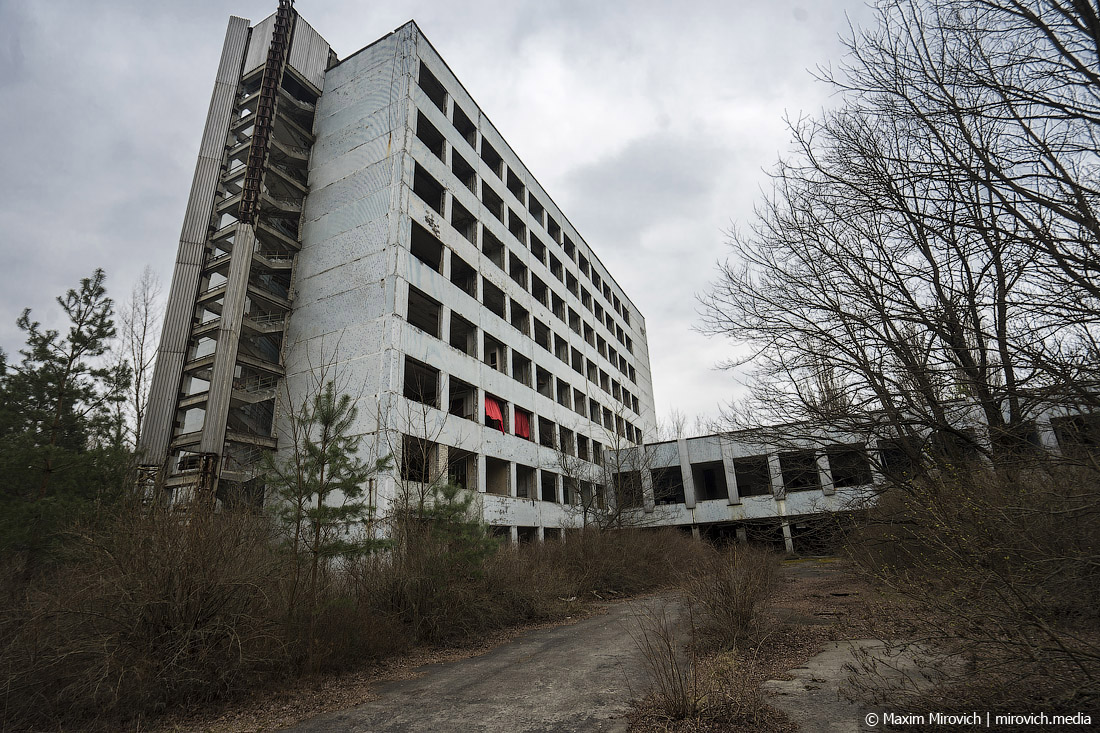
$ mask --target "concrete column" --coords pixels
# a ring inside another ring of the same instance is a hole
[[[1061,448],[1057,440],[1057,436],[1052,425],[1050,416],[1044,416],[1039,418],[1035,422],[1036,430],[1038,434],[1040,445],[1044,450],[1055,456],[1061,456]]]
[[[476,473],[477,489],[479,493],[486,493],[486,468],[485,455],[477,454],[475,459],[476,467]]]
[[[452,279],[451,278],[452,254],[451,249],[445,246],[442,248],[441,271],[442,276],[448,280]]]
[[[450,317],[451,309],[445,305],[441,305],[439,317],[440,319],[440,339],[445,343],[449,344],[450,342],[449,334],[450,328]]]
[[[536,528],[537,532],[537,537],[539,542],[542,543],[545,541],[545,529],[543,525],[542,526],[541,521]]]
[[[727,484],[728,502],[729,505],[741,504],[737,482],[732,443],[728,440],[723,438],[720,441],[720,446],[724,472]]]
[[[745,527],[737,527],[735,530],[736,539],[739,543],[743,544],[747,544],[747,531]]]
[[[685,503],[686,508],[693,509],[697,504],[697,496],[694,485],[693,476],[690,460],[687,440],[683,438],[677,440],[677,445],[680,464],[680,470],[684,489]]]
[[[651,470],[647,468],[643,468],[639,471],[642,488],[644,513],[653,513],[655,506],[655,500]]]
[[[786,515],[786,510],[785,499],[780,499],[776,501],[777,509],[777,513],[780,519],[780,524],[783,535],[785,548],[788,553],[794,553],[793,537],[791,531],[789,522]]]
[[[509,533],[510,543],[514,546],[518,544],[518,527],[513,525],[509,527]]]
[[[255,234],[252,225],[238,223],[236,227],[218,332],[200,447],[202,452],[222,453],[233,387],[234,376],[243,316],[246,308],[248,281],[255,242]]]
[[[698,525],[691,525],[691,533],[694,540],[699,540],[701,536],[700,531]]]
[[[513,497],[518,497],[517,484],[517,477],[516,462],[509,462],[509,480],[510,484],[509,495]]]
[[[823,452],[816,455],[816,459],[820,481],[824,495],[832,495],[836,493],[834,485],[830,466],[828,460],[827,454]]]
[[[770,453],[768,456],[768,463],[771,475],[772,489],[773,496],[777,501],[785,499],[785,489],[783,481],[781,464],[777,453]]]

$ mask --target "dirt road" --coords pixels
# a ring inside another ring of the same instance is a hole
[[[526,732],[625,731],[630,698],[640,696],[645,684],[641,657],[631,635],[635,615],[648,603],[666,604],[666,600],[648,598],[610,604],[608,612],[573,624],[532,631],[481,656],[422,668],[423,674],[413,679],[384,683],[373,689],[375,699],[353,708],[315,717],[286,730],[296,733],[348,732],[375,733],[468,731],[521,733]]]

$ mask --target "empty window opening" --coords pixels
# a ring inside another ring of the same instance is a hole
[[[597,335],[597,349],[598,353],[606,358],[608,353],[607,344],[602,336]]]
[[[425,64],[421,62],[419,68],[418,84],[435,106],[441,111],[446,113],[446,90],[442,83],[432,74]]]
[[[621,310],[621,314],[623,318],[625,326],[628,327],[630,326],[630,319],[629,310],[624,303]]]
[[[566,285],[567,289],[570,293],[579,298],[579,282],[576,276],[569,271],[566,275]]]
[[[405,398],[434,407],[439,407],[439,393],[440,371],[428,365],[406,356],[405,359],[403,393]]]
[[[601,289],[602,280],[600,276],[596,271],[594,267],[591,273],[591,280],[598,294]]]
[[[602,444],[593,439],[592,442],[592,462],[598,465],[602,465],[603,459],[603,448]]]
[[[567,505],[577,505],[581,502],[577,481],[566,475],[563,479],[562,491],[563,503]]]
[[[579,269],[582,275],[588,276],[590,272],[589,260],[583,255],[579,255],[578,262]]]
[[[542,417],[538,417],[538,423],[539,441],[540,445],[551,448],[556,447],[556,436],[557,426],[551,421]]]
[[[546,227],[547,231],[554,242],[560,243],[561,239],[561,229],[559,225],[548,213],[547,216],[547,223]]]
[[[590,447],[589,438],[578,434],[577,439],[577,457],[586,461],[591,461]]]
[[[656,468],[652,470],[653,491],[655,503],[660,504],[669,504],[684,503],[685,499],[682,472],[679,465],[665,468]]]
[[[601,370],[599,371],[600,379],[600,386],[603,391],[610,393],[610,377],[605,371]]]
[[[555,293],[551,293],[552,304],[551,305],[551,309],[555,316],[564,323],[566,320],[566,309],[564,300]]]
[[[833,484],[837,488],[855,487],[870,484],[872,480],[870,465],[865,449],[863,445],[830,446],[826,452]]]
[[[433,471],[437,449],[437,444],[427,440],[408,435],[403,435],[402,444],[401,469],[401,478],[405,481],[424,484],[431,483],[435,477]]]
[[[471,147],[476,149],[476,126],[472,121],[457,104],[453,104],[452,116],[455,129]]]
[[[590,293],[585,289],[581,287],[581,292],[580,299],[584,307],[591,311],[592,311],[592,298]]]
[[[465,419],[475,421],[477,420],[477,388],[451,375],[449,379],[448,410],[449,414]]]
[[[549,268],[552,274],[560,281],[564,281],[564,273],[561,261],[553,255],[549,255]]]
[[[541,367],[536,367],[536,389],[540,395],[553,399],[552,387],[553,379],[552,374]]]
[[[544,264],[546,263],[547,251],[545,244],[532,234],[529,234],[529,242],[532,255],[540,262]]]
[[[525,188],[523,183],[515,172],[509,167],[507,171],[507,177],[506,185],[509,190],[521,204],[525,204]]]
[[[587,378],[590,382],[597,383],[598,381],[598,370],[596,364],[590,360],[586,360],[586,374]]]
[[[576,257],[576,247],[568,235],[564,236],[563,248],[564,252],[571,261],[575,261]]]
[[[518,408],[514,408],[514,433],[517,437],[531,441],[533,440],[532,427],[532,414],[525,410]]]
[[[606,282],[603,285],[603,294],[606,301],[610,303],[612,300],[612,294],[610,286]]]
[[[547,471],[541,471],[541,500],[547,502],[558,502],[557,485],[557,474]]]
[[[586,415],[586,409],[587,399],[584,392],[575,388],[573,389],[573,410],[583,417]]]
[[[610,409],[606,407],[602,408],[603,416],[603,424],[604,428],[610,431],[614,429],[614,416]]]
[[[483,137],[481,143],[481,158],[492,172],[499,178],[503,179],[503,161],[501,157],[493,147]]]
[[[886,438],[878,442],[879,461],[883,471],[887,476],[900,478],[913,473],[913,467],[920,459],[920,446],[903,438]]]
[[[643,491],[640,471],[616,472],[612,478],[612,488],[614,501],[617,506],[625,508],[635,508],[643,506]]]
[[[534,338],[536,343],[542,348],[547,351],[551,351],[550,334],[550,330],[548,326],[537,319],[533,319],[533,324]]]
[[[529,193],[528,196],[528,209],[534,219],[541,225],[543,224],[545,210],[543,206],[534,196]]]
[[[472,323],[452,311],[450,321],[449,345],[468,355],[476,357],[476,344],[477,328]]]
[[[484,305],[493,313],[503,319],[506,319],[506,298],[503,291],[487,280],[483,278],[482,287],[482,300]]]
[[[516,463],[516,496],[522,498],[537,499],[537,470],[533,467]],[[537,529],[533,527],[520,527],[521,533],[521,541],[524,541],[523,537],[522,530],[532,530],[530,533],[530,542],[537,538]]]
[[[414,287],[409,286],[407,320],[410,324],[435,337],[440,339],[440,322],[441,304]]]
[[[531,275],[531,292],[537,302],[548,308],[549,306],[549,291],[546,285],[541,279],[534,275]]]
[[[558,334],[554,334],[554,352],[556,357],[563,362],[568,363],[569,353],[569,349],[567,341]]]
[[[512,358],[512,378],[527,386],[531,386],[532,368],[532,361],[514,352]]]
[[[453,447],[448,449],[448,479],[452,484],[469,491],[477,491],[477,454]]]
[[[508,403],[498,397],[486,393],[484,402],[485,410],[485,417],[484,424],[488,427],[499,430],[503,433],[508,431]]]
[[[511,234],[521,243],[526,243],[526,226],[521,215],[510,209],[508,211],[508,227]]]
[[[515,300],[511,300],[510,309],[510,324],[524,335],[530,335],[530,316],[528,311],[517,303]]]
[[[725,476],[724,464],[720,461],[692,464],[693,482],[698,500],[728,500],[728,489]]]
[[[413,192],[433,210],[441,215],[443,210],[443,186],[430,175],[420,164],[416,163],[414,169],[414,175]]]
[[[442,161],[445,160],[444,143],[444,137],[434,125],[426,118],[422,112],[418,111],[416,123],[416,137],[438,158]]]
[[[792,491],[813,490],[821,488],[820,475],[815,452],[811,450],[800,450],[780,453],[779,457],[783,480],[784,489],[788,492]]]
[[[566,382],[559,378],[556,382],[556,401],[563,406],[567,407],[571,407],[571,386]]]
[[[502,496],[511,496],[510,477],[510,462],[492,457],[485,457],[486,475],[486,492],[492,494]]]
[[[509,252],[509,265],[508,272],[513,281],[526,291],[528,287],[528,269],[524,263],[514,254]]]
[[[477,273],[475,269],[452,251],[450,258],[450,276],[451,282],[468,295],[476,298],[477,292]]]
[[[762,455],[738,458],[734,462],[734,466],[738,492],[739,496],[760,496],[772,494],[771,472],[767,456]]]
[[[603,323],[604,315],[604,311],[602,307],[599,303],[595,302],[594,301],[592,310],[596,318],[597,322]]]
[[[599,425],[601,422],[601,408],[599,404],[595,399],[589,398],[588,402],[589,406],[589,419]]]
[[[621,387],[617,381],[613,380],[612,383],[612,395],[617,401],[622,402]]]
[[[483,228],[482,233],[482,250],[486,257],[501,270],[504,270],[505,266],[504,262],[505,250],[504,244],[487,229]]]
[[[436,272],[441,272],[443,253],[443,244],[426,229],[414,221],[411,226],[410,246],[411,252],[415,257]]]
[[[507,364],[507,350],[503,343],[488,334],[484,334],[483,342],[484,354],[484,363],[493,369],[507,374],[506,362]]]
[[[477,190],[476,171],[465,159],[452,149],[451,156],[452,160],[451,167],[453,173],[458,180],[476,196]]]
[[[570,329],[574,331],[577,335],[582,335],[581,319],[579,314],[570,307],[568,310],[568,322]]]
[[[628,377],[633,383],[637,384],[636,376],[636,372],[634,367],[628,364]]]
[[[503,201],[489,185],[484,181],[482,181],[482,192],[481,201],[493,216],[504,224],[504,208]]]
[[[583,375],[584,371],[584,359],[582,354],[577,348],[571,348],[571,365],[574,371]]]
[[[462,236],[476,246],[477,242],[477,218],[470,212],[456,199],[452,199],[451,224]]]

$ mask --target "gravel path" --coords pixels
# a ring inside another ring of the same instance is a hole
[[[374,733],[469,731],[521,733],[525,732],[626,731],[629,700],[640,695],[645,685],[643,663],[630,632],[636,627],[635,616],[648,604],[669,604],[667,599],[647,598],[611,604],[607,613],[569,625],[532,631],[481,656],[440,664],[426,665],[416,678],[385,683],[372,690],[376,698],[359,706],[309,719],[288,730],[297,733],[347,732]]]

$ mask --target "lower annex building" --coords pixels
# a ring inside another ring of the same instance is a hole
[[[372,480],[372,499],[382,515],[400,491],[447,479],[479,492],[485,522],[527,536],[572,525],[571,506],[601,487],[562,474],[562,453],[596,474],[606,448],[653,439],[656,424],[644,317],[472,99],[413,21],[341,60],[322,37],[283,0],[277,13],[253,26],[246,19],[230,18],[185,217],[142,437],[145,481],[180,502],[203,496],[263,501],[262,456],[287,444],[279,439],[288,401],[298,403],[322,374],[357,399],[357,432],[371,455],[394,457],[394,473]]]

